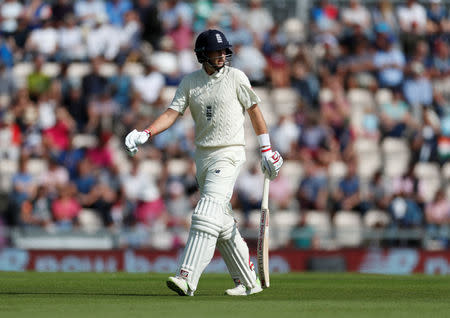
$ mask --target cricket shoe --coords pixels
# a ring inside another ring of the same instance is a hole
[[[166,283],[169,288],[177,293],[181,296],[194,296],[194,292],[190,289],[186,280],[178,277],[169,277]]]
[[[251,288],[247,288],[246,286],[242,284],[238,284],[235,288],[225,290],[225,294],[231,296],[245,296],[258,293],[262,291],[263,290],[261,286],[260,281],[258,278],[256,282],[256,287]]]

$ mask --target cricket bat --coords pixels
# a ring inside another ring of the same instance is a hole
[[[264,180],[263,194],[261,207],[260,224],[257,245],[257,253],[258,273],[262,288],[267,288],[270,286],[269,267],[269,218],[270,218],[268,205],[269,191],[269,186],[270,182],[269,178],[265,175]]]

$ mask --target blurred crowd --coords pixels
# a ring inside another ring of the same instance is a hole
[[[332,218],[342,211],[353,211],[363,218],[371,211],[382,211],[389,221],[376,220],[372,226],[399,229],[423,229],[442,246],[449,246],[450,203],[447,188],[450,170],[446,164],[450,154],[450,14],[446,1],[358,1],[310,1],[307,22],[293,16],[277,22],[265,1],[195,0],[191,1],[111,0],[1,0],[0,6],[0,173],[3,196],[0,224],[30,228],[40,228],[51,233],[72,231],[93,220],[99,220],[102,228],[121,235],[121,246],[149,247],[149,233],[157,228],[172,234],[169,248],[183,244],[189,224],[189,217],[199,197],[191,155],[194,151],[192,122],[186,115],[166,132],[157,136],[133,158],[126,157],[122,144],[124,136],[133,129],[143,129],[167,107],[181,78],[199,67],[193,52],[193,43],[197,34],[208,27],[222,30],[233,45],[233,66],[243,70],[262,99],[274,146],[285,157],[287,165],[271,187],[271,204],[275,211],[293,211],[293,233],[308,233],[286,243],[299,248],[316,246],[315,229],[308,224],[306,211],[318,211]],[[232,205],[240,213],[242,227],[252,227],[252,211],[260,207],[262,183],[256,147],[249,136],[249,163],[238,180]]]

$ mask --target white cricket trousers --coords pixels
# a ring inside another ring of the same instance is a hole
[[[238,231],[231,207],[230,201],[235,183],[241,168],[245,160],[245,151],[243,146],[230,146],[228,147],[206,148],[197,148],[195,155],[195,161],[197,169],[197,180],[200,189],[201,197],[193,213],[190,231],[186,246],[180,260],[176,275],[186,279],[192,292],[196,290],[200,276],[205,268],[210,262],[213,256],[216,246],[219,250],[235,283],[241,283],[250,288],[256,287],[256,275],[253,264],[250,260],[248,247]]]

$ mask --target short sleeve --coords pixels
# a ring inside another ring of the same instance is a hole
[[[186,109],[189,105],[188,104],[188,89],[186,86],[186,81],[183,79],[181,83],[179,85],[177,89],[174,97],[169,107],[169,108],[174,110],[178,112],[183,115]]]
[[[248,109],[254,105],[259,103],[261,100],[256,94],[252,88],[250,82],[248,78],[242,71],[238,70],[236,73],[237,87],[237,94],[239,101],[246,111]]]

